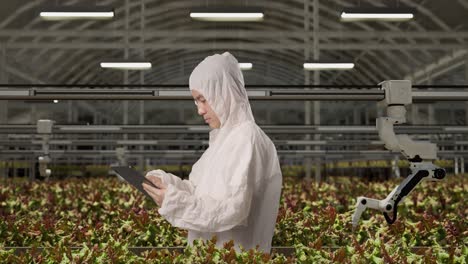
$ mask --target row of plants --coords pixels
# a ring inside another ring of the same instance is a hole
[[[46,182],[31,182],[24,179],[9,179],[1,181],[0,194],[0,261],[11,263],[38,262],[101,262],[140,263],[149,261],[159,263],[198,263],[202,262],[227,263],[309,263],[332,262],[373,263],[441,263],[465,263],[468,255],[468,243],[466,195],[466,175],[448,177],[440,182],[425,182],[416,188],[399,207],[399,219],[392,225],[388,226],[382,215],[370,209],[364,213],[361,221],[355,231],[350,224],[357,196],[364,196],[382,199],[398,184],[399,180],[383,182],[364,182],[354,178],[330,178],[328,183],[310,183],[299,180],[295,177],[285,177],[277,222],[272,243],[274,247],[292,247],[293,254],[276,253],[268,254],[255,250],[236,252],[230,243],[223,248],[215,248],[215,241],[198,241],[191,247],[187,247],[186,231],[173,227],[158,214],[156,205],[130,186],[116,178],[95,178],[58,180]],[[132,247],[183,247],[183,251],[150,249],[138,254],[133,254]],[[25,247],[32,247],[22,254],[12,247]]]

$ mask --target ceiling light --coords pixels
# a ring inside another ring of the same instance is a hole
[[[304,63],[303,67],[307,70],[348,70],[354,68],[354,63],[333,62],[332,62],[316,62],[312,63]]]
[[[152,66],[153,65],[149,62],[101,62],[100,65],[103,68],[119,69],[126,70],[146,70],[151,68]]]
[[[115,14],[113,9],[111,8],[100,6],[91,7],[85,6],[87,7],[67,6],[61,6],[59,7],[55,7],[47,8],[40,12],[40,17],[45,20],[65,20],[88,19],[112,19]]]
[[[208,21],[213,21],[236,22],[248,22],[259,21],[263,20],[264,16],[263,12],[259,9],[255,8],[233,7],[225,7],[223,8],[203,8],[193,9],[190,14],[190,17],[195,20]]]
[[[354,8],[352,9],[346,9],[342,11],[341,16],[341,21],[347,22],[352,21],[367,21],[372,20],[395,21],[404,21],[408,20],[413,19],[414,15],[414,10],[410,9],[383,8]]]
[[[253,66],[253,64],[251,63],[238,63],[241,70],[251,70]]]
[[[59,101],[60,100],[53,100],[53,103],[57,104]]]

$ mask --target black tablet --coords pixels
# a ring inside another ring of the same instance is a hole
[[[144,182],[153,187],[158,188],[151,182],[144,177],[140,172],[135,170],[129,166],[111,166],[112,171],[113,170],[120,176],[130,184],[146,195],[151,198],[151,196],[144,190],[142,185]]]

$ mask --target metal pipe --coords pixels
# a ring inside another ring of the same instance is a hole
[[[199,146],[208,145],[208,140],[128,140],[59,140],[51,140],[48,145],[72,145],[76,146],[99,145],[111,145],[113,146],[122,145],[153,146]],[[302,140],[273,140],[273,143],[277,146],[370,146],[368,145],[377,146],[383,146],[385,142],[378,140]],[[24,146],[39,145],[43,143],[39,140],[0,140],[0,145],[5,146]],[[440,146],[468,146],[468,141],[455,141],[451,140],[443,141],[434,141],[430,141]]]
[[[330,150],[278,150],[278,156],[307,157],[322,157],[327,154],[327,159],[331,159],[335,158],[340,159],[347,157],[364,157],[368,159],[373,159],[385,157],[388,158],[394,158],[396,154],[386,150],[370,150],[352,151]],[[204,150],[146,150],[142,151],[138,150],[127,150],[125,153],[126,156],[131,156],[146,155],[166,157],[188,157],[195,156],[197,157],[203,154]],[[58,157],[66,157],[70,156],[83,157],[115,157],[116,153],[115,150],[101,150],[97,151],[91,150],[74,150],[70,151],[64,150],[51,150],[50,152],[51,156]],[[40,150],[9,150],[0,152],[0,156],[13,157],[22,157],[33,154],[38,155],[42,153]],[[449,157],[453,158],[457,156],[468,156],[468,151],[438,151],[438,157]]]
[[[73,89],[38,89],[34,88],[26,89],[18,89],[0,89],[0,100],[21,100],[25,101],[58,100],[194,100],[188,90],[172,89],[174,90],[146,89],[91,89],[87,88]],[[385,95],[383,90],[373,89],[361,90],[363,89],[342,90],[338,89],[324,90],[270,89],[248,89],[249,100],[296,100],[303,101],[311,100],[318,101],[380,101],[384,99]],[[432,90],[430,91],[412,91],[413,102],[455,101],[468,101],[468,91],[445,90],[437,91]]]
[[[209,126],[179,125],[54,125],[52,134],[83,134],[106,133],[120,134],[125,133],[139,133],[162,134],[171,134],[175,133],[190,134],[207,134],[210,130]],[[375,126],[339,126],[291,125],[262,125],[261,128],[268,134],[305,134],[309,133],[330,134],[351,134],[355,133],[370,134],[377,134],[377,130]],[[395,132],[399,134],[468,134],[468,126],[395,126]],[[36,134],[36,125],[0,125],[0,133],[15,134]]]

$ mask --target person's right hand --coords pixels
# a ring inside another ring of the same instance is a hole
[[[167,173],[162,170],[158,169],[156,170],[152,170],[146,173],[145,178],[148,178],[149,176],[153,177],[157,177],[161,179],[161,180],[163,179],[165,174]]]
[[[144,189],[153,199],[159,206],[163,206],[162,205],[166,191],[167,185],[162,182],[161,178],[153,176],[152,177],[151,175],[146,177],[155,187],[148,185],[150,184],[144,183],[142,184]]]

